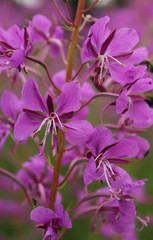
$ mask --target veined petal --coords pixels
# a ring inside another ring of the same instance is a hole
[[[78,86],[74,83],[73,82],[69,82],[69,83],[64,84],[61,89],[61,93],[57,101],[57,111],[56,109],[57,114],[67,113],[71,112],[76,111],[80,108],[81,104],[80,103],[80,90]]]
[[[92,35],[91,36],[91,41],[92,45],[96,48],[98,54],[99,52],[100,54],[101,45],[106,39],[109,35],[110,34],[110,30],[108,29],[107,25],[110,20],[111,19],[107,16],[104,17],[100,19],[94,24],[92,26],[89,31],[88,36]]]
[[[111,131],[104,127],[96,127],[96,129],[95,127],[89,136],[86,144],[87,148],[91,150],[95,157],[99,155],[104,148],[108,145],[110,145],[113,141],[113,139]]]
[[[87,79],[88,81],[88,79],[91,75],[95,69],[98,65],[98,61],[95,62],[85,71],[80,80],[80,85],[82,86]]]
[[[96,179],[100,177],[100,174],[98,170],[96,173],[96,164],[93,157],[92,156],[86,166],[84,174],[84,181],[85,185],[89,185],[90,184]]]
[[[19,140],[23,140],[30,136],[40,125],[42,123],[38,121],[30,115],[29,117],[28,113],[24,112],[25,113],[21,113],[18,118],[15,124],[14,129],[14,134],[15,138]]]
[[[153,80],[150,78],[141,78],[143,79],[138,79],[130,88],[130,93],[138,93],[145,92],[149,91],[153,89]]]
[[[29,110],[40,111],[44,113],[44,114],[48,114],[42,97],[38,89],[39,86],[34,78],[29,78],[24,85],[22,91],[22,96],[23,104],[24,104],[26,108],[31,109]]]
[[[116,112],[117,114],[121,114],[126,108],[128,104],[127,95],[127,91],[123,91],[119,96],[117,100],[116,101]]]
[[[133,46],[134,48],[137,43],[138,43],[139,39],[137,32],[134,29],[125,27],[126,28],[120,28],[116,33],[113,39],[107,49],[107,54],[111,55],[112,56],[121,54],[126,53],[132,50]]]
[[[136,157],[138,159],[139,159],[143,158],[148,151],[149,151],[150,147],[150,145],[147,139],[145,139],[137,135],[127,135],[126,138],[131,139],[137,142],[139,149],[139,151]]]
[[[98,54],[94,48],[91,43],[91,38],[87,38],[84,43],[81,50],[81,57],[82,63],[84,63],[88,61],[95,60],[97,59],[98,55]]]
[[[88,137],[88,136],[93,129],[92,125],[87,121],[85,120],[79,120],[77,121],[73,121],[68,123],[62,124],[66,127],[67,133],[65,133],[66,139],[70,144],[75,145],[84,145]]]
[[[110,157],[121,158],[131,158],[136,156],[139,150],[137,143],[135,141],[128,139],[121,139],[118,143],[111,147],[104,153],[105,157],[106,158]]]
[[[140,48],[136,48],[133,52],[133,53],[128,59],[129,62],[133,64],[139,64],[145,60],[146,60],[149,54],[149,52],[147,48],[145,47],[138,47]]]

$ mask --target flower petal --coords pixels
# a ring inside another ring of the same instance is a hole
[[[153,89],[153,80],[150,78],[143,78],[138,80],[131,86],[130,91],[132,93],[138,93],[145,92],[149,91]]]
[[[121,54],[126,53],[132,50],[133,47],[138,43],[139,39],[137,32],[134,29],[125,27],[126,28],[120,28],[116,33],[113,39],[107,49],[107,54],[113,56]]]
[[[54,203],[55,208],[56,210],[56,214],[59,219],[58,218],[58,223],[62,226],[66,227],[67,228],[71,228],[72,226],[72,224],[68,214],[65,210],[64,212],[64,208],[61,204],[57,203]]]
[[[117,100],[116,101],[116,112],[117,114],[121,114],[126,108],[128,104],[127,97],[127,91],[123,91],[119,96]]]
[[[47,224],[52,220],[55,215],[53,211],[51,209],[47,208],[45,208],[40,206],[38,207],[33,210],[32,211],[30,215],[31,220],[32,220],[39,223]]]
[[[40,125],[42,123],[38,121],[37,120],[27,113],[21,113],[17,120],[15,124],[14,130],[14,134],[15,138],[19,140],[23,140],[30,136]]]
[[[73,82],[69,82],[69,83],[64,84],[61,89],[61,93],[57,101],[57,111],[56,109],[57,114],[67,113],[71,112],[76,111],[80,108],[81,104],[80,103],[80,90],[78,86],[74,83]]]
[[[128,59],[129,62],[133,64],[139,64],[145,60],[146,60],[149,54],[149,52],[147,48],[145,47],[138,47],[140,48],[136,48],[133,52],[133,53]]]
[[[20,64],[22,64],[25,58],[25,53],[23,49],[18,49],[14,51],[10,59],[9,64],[12,68],[14,68],[20,66]]]
[[[17,114],[21,107],[21,102],[17,97],[16,95],[9,91],[5,90],[1,98],[1,109],[4,115],[9,117],[13,120],[15,121],[17,117]]]
[[[100,175],[99,170],[97,173],[96,168],[96,164],[93,157],[92,156],[86,166],[84,174],[84,181],[85,185],[89,185],[90,184],[96,179],[100,177]]]
[[[87,121],[85,120],[77,120],[79,121],[74,121],[64,124],[65,128],[66,126],[67,133],[65,133],[66,139],[70,144],[75,145],[84,145],[88,137],[88,136],[93,129],[92,125]]]
[[[38,89],[39,86],[34,78],[29,78],[26,82],[23,87],[22,94],[22,99],[25,106],[27,108],[31,110],[40,111],[46,114],[47,114],[47,111],[41,95]]]
[[[113,141],[113,139],[111,131],[104,127],[96,127],[96,129],[95,127],[89,136],[86,144],[87,148],[91,150],[95,157],[99,155],[104,148],[108,145],[110,145]]]
[[[136,156],[139,150],[137,143],[135,141],[128,139],[121,139],[119,142],[107,150],[104,154],[106,158],[110,157],[123,158],[131,158]]]
[[[102,44],[106,39],[109,35],[110,34],[110,30],[108,29],[107,25],[110,20],[111,19],[107,16],[104,17],[100,19],[94,24],[92,26],[89,31],[88,36],[92,35],[91,36],[91,43],[96,49],[98,54],[99,53],[100,53],[101,46]]]

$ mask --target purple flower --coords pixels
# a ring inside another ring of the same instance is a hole
[[[61,227],[63,226],[67,228],[71,228],[72,226],[71,221],[68,214],[64,209],[62,205],[55,203],[55,207],[56,213],[54,213],[51,209],[42,207],[40,206],[36,208],[32,211],[30,216],[31,220],[32,220],[39,223],[37,227],[46,229],[45,230],[45,234],[43,239],[45,240],[49,240],[50,239],[55,240],[57,239],[58,231],[62,229]]]
[[[22,164],[22,168],[18,171],[17,176],[17,177],[24,185],[32,199],[33,199],[41,203],[45,204],[45,206],[48,206],[49,202],[50,193],[52,177],[53,177],[53,171],[42,156],[35,155],[35,156],[30,159],[30,160],[25,162]],[[58,192],[57,196],[56,201],[61,202],[61,196]],[[15,184],[15,190],[19,190],[19,185]],[[60,181],[64,180],[62,176],[60,176],[59,181]]]
[[[0,116],[0,149],[2,148],[6,141],[8,136],[13,129],[14,129],[14,125],[19,113],[21,109],[21,100],[18,99],[17,96],[9,91],[5,90],[1,98],[1,103],[0,103],[2,114],[3,112],[4,116]],[[14,148],[16,144],[17,143],[15,143]]]
[[[96,67],[100,67],[100,80],[105,75],[108,70],[113,77],[115,76],[114,80],[118,81],[118,73],[120,73],[118,69],[118,65],[122,65],[121,66],[124,72],[124,67],[127,60],[131,55],[132,53],[131,51],[139,41],[139,37],[134,29],[126,28],[121,28],[116,31],[116,28],[111,34],[107,25],[110,20],[110,17],[105,16],[97,21],[89,30],[88,36],[83,45],[81,52],[81,57],[83,63],[90,61],[94,61],[94,62],[87,71],[88,71],[82,80],[82,84],[85,81],[91,71],[92,72]]]
[[[136,157],[138,159],[142,159],[148,152],[150,148],[150,145],[147,139],[145,139],[137,135],[125,135],[126,138],[136,141],[138,145],[139,150]]]
[[[110,189],[112,190],[109,179],[113,179],[114,182],[116,179],[115,177],[116,175],[113,170],[113,164],[122,164],[127,163],[129,162],[123,159],[126,158],[131,158],[136,156],[139,150],[136,142],[132,140],[128,139],[122,139],[118,141],[114,141],[112,134],[107,128],[101,127],[96,127],[90,135],[86,144],[87,148],[91,151],[88,155],[89,157],[89,161],[86,167],[84,175],[84,181],[86,185],[90,184],[93,180],[102,181],[106,181]]]
[[[143,70],[142,68],[142,72],[137,69],[136,68],[136,72],[131,72],[131,76],[132,82],[131,80],[127,81],[122,89],[120,94],[117,100],[116,101],[116,111],[119,115],[120,114],[122,113],[122,117],[120,121],[120,124],[131,125],[135,127],[142,128],[144,128],[150,126],[153,122],[153,112],[151,108],[149,106],[144,100],[144,98],[138,95],[135,95],[135,93],[139,93],[146,92],[153,89],[153,83],[152,79],[148,77],[144,78],[145,69]]]
[[[6,31],[1,28],[0,29],[0,70],[2,70],[10,67],[13,68],[18,67],[20,71],[21,63],[22,65],[24,61],[26,56],[28,56],[31,51],[31,45],[29,42],[29,37],[26,26],[24,29],[18,29],[20,28],[16,25],[14,25],[11,27]]]
[[[114,200],[104,206],[104,213],[107,217],[114,231],[119,234],[123,233],[134,232],[135,230],[135,223],[134,219],[135,215],[135,211],[136,211],[134,203],[132,201],[120,200],[121,201]],[[106,206],[106,211],[105,209]]]
[[[52,58],[56,57],[59,51],[59,49],[62,45],[63,44],[62,42],[64,35],[63,29],[59,26],[52,26],[52,22],[46,17],[40,14],[36,14],[32,19],[32,20],[30,23],[29,32],[30,40],[34,43],[46,42],[46,47],[50,46],[52,50],[51,53]],[[48,51],[47,52],[48,54]]]
[[[81,103],[87,102],[90,98],[94,96],[94,91],[90,83],[86,82],[85,82],[83,86],[80,89],[81,100],[80,98]],[[66,70],[62,70],[53,75],[53,80],[56,86],[60,89],[61,89],[65,82]],[[74,115],[72,119],[78,120],[85,119],[85,118],[87,115],[89,111],[89,107],[84,107],[83,109],[76,114]],[[77,77],[74,81],[77,85],[78,87],[79,85]]]
[[[38,89],[38,85],[35,79],[31,78],[23,85],[22,96],[22,100],[25,107],[19,117],[15,125],[15,129],[14,133],[16,138],[19,140],[23,140],[29,136],[35,131],[35,135],[38,134],[43,126],[46,125],[45,135],[42,141],[41,153],[44,149],[47,134],[51,133],[52,146],[53,144],[53,135],[57,135],[57,127],[61,129],[65,133],[67,141],[68,141],[72,144],[76,145],[80,145],[85,142],[88,135],[92,128],[91,124],[85,120],[68,122],[69,123],[62,123],[67,120],[71,119],[73,115],[73,112],[77,111],[80,107],[80,91],[76,84],[72,82],[64,84],[61,89],[61,93],[57,100],[57,108],[54,112],[53,100],[49,94],[46,101],[44,101]]]

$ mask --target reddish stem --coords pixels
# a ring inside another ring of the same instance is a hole
[[[98,93],[96,94],[92,97],[85,103],[81,106],[79,110],[74,113],[76,113],[83,109],[83,108],[91,103],[95,98],[102,97],[113,97],[118,98],[119,96],[119,94],[117,94],[109,92],[105,92],[101,93]]]
[[[81,64],[81,65],[74,76],[73,75],[72,80],[74,80],[78,75],[80,73],[84,66],[84,64]]]
[[[92,4],[86,9],[81,11],[83,12],[81,13],[86,13],[92,9],[97,3],[99,0],[97,0]]]
[[[52,0],[53,3],[58,13],[62,19],[67,25],[72,26],[73,26],[73,24],[65,18],[58,6],[54,0]]]
[[[68,3],[68,0],[66,0],[66,5],[69,16],[72,23],[73,23],[73,20],[70,7]]]
[[[67,63],[66,78],[66,82],[72,81],[71,80],[71,79],[73,68],[75,56],[75,52],[77,41],[79,30],[79,28],[81,23],[82,17],[82,11],[84,7],[85,3],[85,0],[79,0],[78,3],[76,15],[74,22],[74,26],[72,31],[69,47],[68,52]]]
[[[33,57],[26,57],[27,59],[36,63],[42,66],[45,70],[49,79],[55,90],[59,93],[61,93],[61,91],[57,88],[52,79],[50,75],[47,67],[45,63],[44,63],[38,59]]]
[[[72,172],[75,167],[76,166],[81,163],[81,164],[85,162],[86,161],[87,161],[89,160],[85,158],[85,159],[80,158],[76,158],[75,161],[74,159],[69,169],[66,174],[64,180],[63,178],[62,182],[59,183],[58,186],[59,187],[63,185],[64,183],[68,178]]]

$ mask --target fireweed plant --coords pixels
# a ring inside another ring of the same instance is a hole
[[[5,90],[1,97],[0,136],[0,150],[10,134],[14,142],[12,152],[16,151],[19,141],[24,145],[31,136],[38,145],[39,151],[27,161],[23,163],[21,168],[15,175],[0,168],[0,173],[5,175],[15,181],[14,190],[22,189],[31,208],[30,219],[37,223],[36,228],[43,228],[42,235],[43,240],[52,240],[61,239],[68,229],[72,228],[74,220],[87,214],[91,217],[91,229],[93,233],[97,232],[108,238],[136,240],[136,220],[141,221],[141,229],[148,224],[149,218],[139,216],[139,212],[136,206],[140,202],[144,186],[147,179],[138,180],[132,179],[128,173],[121,167],[125,164],[130,164],[133,158],[142,159],[149,149],[149,142],[138,134],[153,124],[153,111],[147,103],[144,93],[153,89],[153,82],[145,66],[140,63],[147,59],[148,53],[146,47],[136,48],[140,38],[135,30],[127,27],[116,29],[109,29],[109,23],[110,19],[107,15],[97,20],[88,15],[88,11],[99,1],[97,0],[85,10],[85,0],[79,0],[75,18],[72,17],[68,1],[65,1],[69,16],[69,20],[64,16],[56,2],[51,1],[64,23],[64,29],[72,31],[70,40],[65,41],[63,27],[57,25],[46,17],[38,14],[33,17],[29,24],[21,29],[15,24],[7,30],[0,28],[0,70],[7,72],[11,71],[22,80],[22,87],[20,100],[12,91]],[[104,97],[112,100],[101,110],[101,124],[95,127],[85,119],[90,110],[89,106],[95,99]],[[62,195],[60,191],[62,187],[66,187],[68,182],[72,184],[77,181],[81,184],[80,189],[76,190],[75,195],[77,203],[70,207],[62,205]],[[59,53],[64,64],[65,68],[51,76],[46,63],[49,56],[55,59]],[[116,116],[116,122],[104,123],[103,118],[106,110],[114,106],[112,116]],[[88,35],[84,36],[83,45],[79,46],[79,35],[83,28],[89,26]],[[35,67],[37,63],[46,71],[50,86],[44,81],[44,77]],[[76,50],[81,57],[80,67],[76,70]],[[89,186],[93,181],[97,187],[94,193]],[[68,166],[65,176],[61,174],[62,166]],[[69,41],[68,54],[65,58],[65,45]],[[41,84],[45,89],[46,93],[42,96],[40,92]],[[48,155],[46,146],[49,142],[50,150]],[[16,83],[15,77],[12,84]]]

